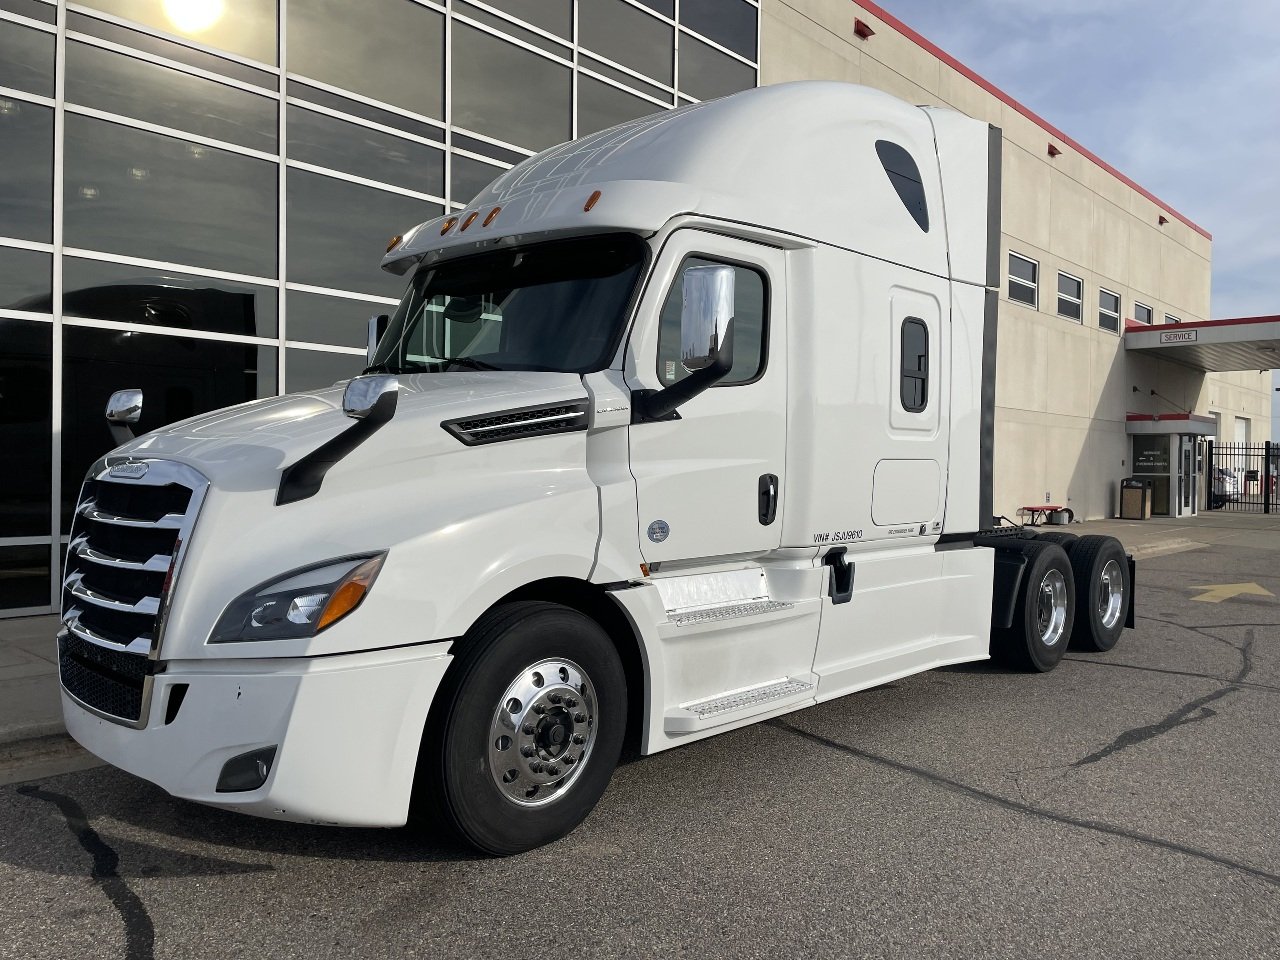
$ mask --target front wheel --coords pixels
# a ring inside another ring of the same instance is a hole
[[[420,788],[435,800],[431,805],[469,843],[487,853],[501,856],[521,852],[565,836],[587,817],[607,786],[620,754],[627,714],[625,673],[613,642],[593,620],[570,608],[546,602],[520,602],[496,608],[479,621],[464,641],[430,720],[419,771]]]

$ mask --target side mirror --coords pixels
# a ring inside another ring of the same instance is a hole
[[[355,419],[381,423],[391,419],[395,412],[398,399],[399,386],[397,377],[393,375],[374,374],[356,377],[348,383],[343,395],[343,410],[346,415]]]
[[[135,437],[131,427],[139,421],[143,403],[143,393],[141,389],[127,389],[114,392],[109,399],[104,412],[114,441],[120,446]]]
[[[659,391],[641,391],[632,398],[632,423],[678,419],[677,408],[725,377],[732,370],[733,360],[732,348],[736,274],[733,267],[722,265],[709,265],[685,269],[682,283],[681,344],[681,363],[689,374],[681,380]]]
[[[367,365],[372,366],[378,343],[389,325],[389,315],[383,314],[370,317],[368,324],[367,357]]]
[[[732,345],[729,338],[729,326],[733,318],[735,298],[735,269],[729,266],[709,265],[686,269],[683,276],[681,326],[681,361],[686,370],[692,372],[714,366],[723,366],[726,374],[732,366]]]

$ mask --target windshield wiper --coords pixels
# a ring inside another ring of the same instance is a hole
[[[442,363],[451,364],[456,364],[476,370],[500,370],[501,368],[487,362],[468,357],[446,357],[441,360]]]

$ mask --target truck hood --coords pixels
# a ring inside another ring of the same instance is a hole
[[[215,411],[153,431],[118,448],[111,456],[151,457],[186,463],[204,474],[216,488],[246,490],[277,484],[280,470],[355,424],[341,409],[345,382],[323,390],[264,399]],[[587,395],[579,375],[566,372],[463,371],[401,376],[397,411],[393,420],[381,429],[378,446],[384,452],[393,437],[396,459],[411,459],[460,448],[459,442],[439,426],[442,421],[497,412],[511,408],[581,399]],[[362,459],[360,448],[351,457]]]

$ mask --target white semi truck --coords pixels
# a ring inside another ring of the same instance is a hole
[[[580,823],[604,792],[625,741],[650,754],[945,664],[997,658],[1035,671],[1051,670],[1070,642],[1105,651],[1132,622],[1133,563],[1112,538],[1038,537],[994,525],[992,483],[1001,132],[948,109],[915,107],[867,88],[829,82],[771,86],[637,120],[545,151],[502,175],[463,211],[422,224],[392,243],[382,267],[410,279],[395,315],[374,319],[366,374],[326,390],[259,400],[129,438],[142,398],[133,390],[113,396],[107,416],[123,443],[89,471],[68,548],[59,654],[66,727],[90,752],[183,798],[269,817],[330,824],[451,827],[484,852],[508,854],[559,838]]]

